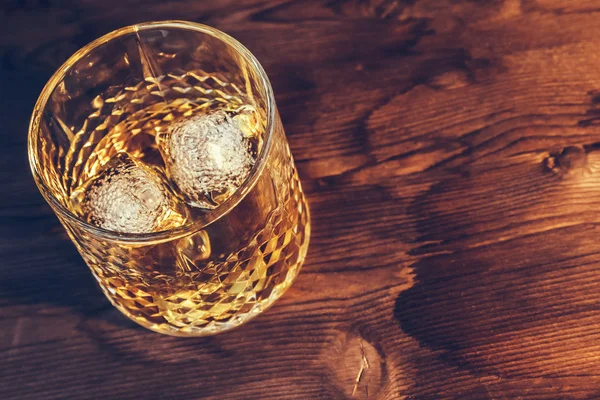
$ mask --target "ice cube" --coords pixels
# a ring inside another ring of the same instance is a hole
[[[231,195],[241,185],[248,175],[255,161],[251,153],[251,142],[241,129],[242,121],[237,117],[232,117],[224,111],[217,111],[210,114],[196,115],[175,123],[163,134],[159,134],[157,138],[158,147],[163,155],[168,176],[177,186],[190,205],[201,208],[214,209]]]
[[[185,211],[177,203],[176,197],[170,190],[164,178],[152,168],[134,160],[125,153],[117,153],[90,181],[86,183],[80,196],[79,207],[85,218],[94,225],[110,230],[123,233],[149,233],[169,229],[183,224]]]

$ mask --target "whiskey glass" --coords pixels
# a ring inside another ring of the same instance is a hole
[[[164,21],[139,24],[118,29],[88,44],[68,59],[47,82],[35,106],[29,127],[28,150],[31,169],[38,188],[59,219],[109,301],[128,318],[153,331],[174,336],[202,336],[227,331],[263,312],[291,286],[306,256],[310,233],[309,212],[266,73],[253,55],[235,39],[209,26],[183,21]],[[177,150],[174,137],[189,128],[192,119],[203,129],[208,125],[242,132],[246,154],[220,147],[213,155],[215,139],[206,127],[208,137],[198,136],[191,149]],[[198,178],[195,166],[174,164],[174,153],[188,160],[209,158],[226,169]],[[236,175],[224,186],[210,180]]]

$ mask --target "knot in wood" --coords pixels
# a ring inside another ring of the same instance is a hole
[[[321,355],[332,373],[330,379],[335,387],[335,391],[347,398],[365,399],[376,398],[378,393],[385,382],[385,372],[384,361],[374,346],[359,335],[347,332],[339,335]]]
[[[582,146],[569,146],[564,148],[560,154],[554,155],[550,155],[545,161],[545,166],[554,173],[574,173],[581,172],[586,168],[588,161],[587,152]]]

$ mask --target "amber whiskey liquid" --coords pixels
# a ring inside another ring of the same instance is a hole
[[[235,327],[265,309],[287,289],[298,272],[306,253],[310,227],[306,203],[280,123],[272,127],[271,148],[267,150],[267,118],[244,94],[243,89],[220,75],[199,70],[150,78],[120,86],[112,86],[92,101],[93,112],[81,120],[80,128],[72,131],[69,149],[61,154],[50,146],[43,164],[47,164],[51,180],[55,185],[55,197],[78,218],[100,229],[89,231],[60,218],[112,305],[140,324],[157,332],[181,336],[213,334]],[[55,117],[54,129],[72,129]],[[263,168],[256,171],[262,153],[267,151]]]

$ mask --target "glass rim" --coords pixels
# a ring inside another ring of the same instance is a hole
[[[191,232],[201,230],[225,215],[240,203],[256,184],[262,173],[271,152],[275,117],[275,104],[273,91],[265,71],[257,59],[249,50],[233,37],[215,28],[198,23],[179,20],[167,20],[140,23],[123,27],[112,31],[94,40],[75,52],[58,68],[47,82],[37,100],[31,117],[28,132],[28,155],[30,167],[36,184],[42,195],[60,217],[64,217],[97,236],[115,241],[131,243],[146,243],[181,237]],[[40,129],[40,120],[50,95],[76,62],[100,46],[110,41],[138,31],[159,29],[172,28],[195,31],[212,36],[233,48],[235,52],[242,56],[251,68],[256,71],[261,85],[266,95],[267,122],[263,147],[258,155],[255,163],[248,176],[231,197],[214,209],[199,217],[173,229],[147,233],[122,233],[106,229],[93,225],[78,217],[60,202],[54,196],[42,179],[35,160],[38,148],[36,139]]]

